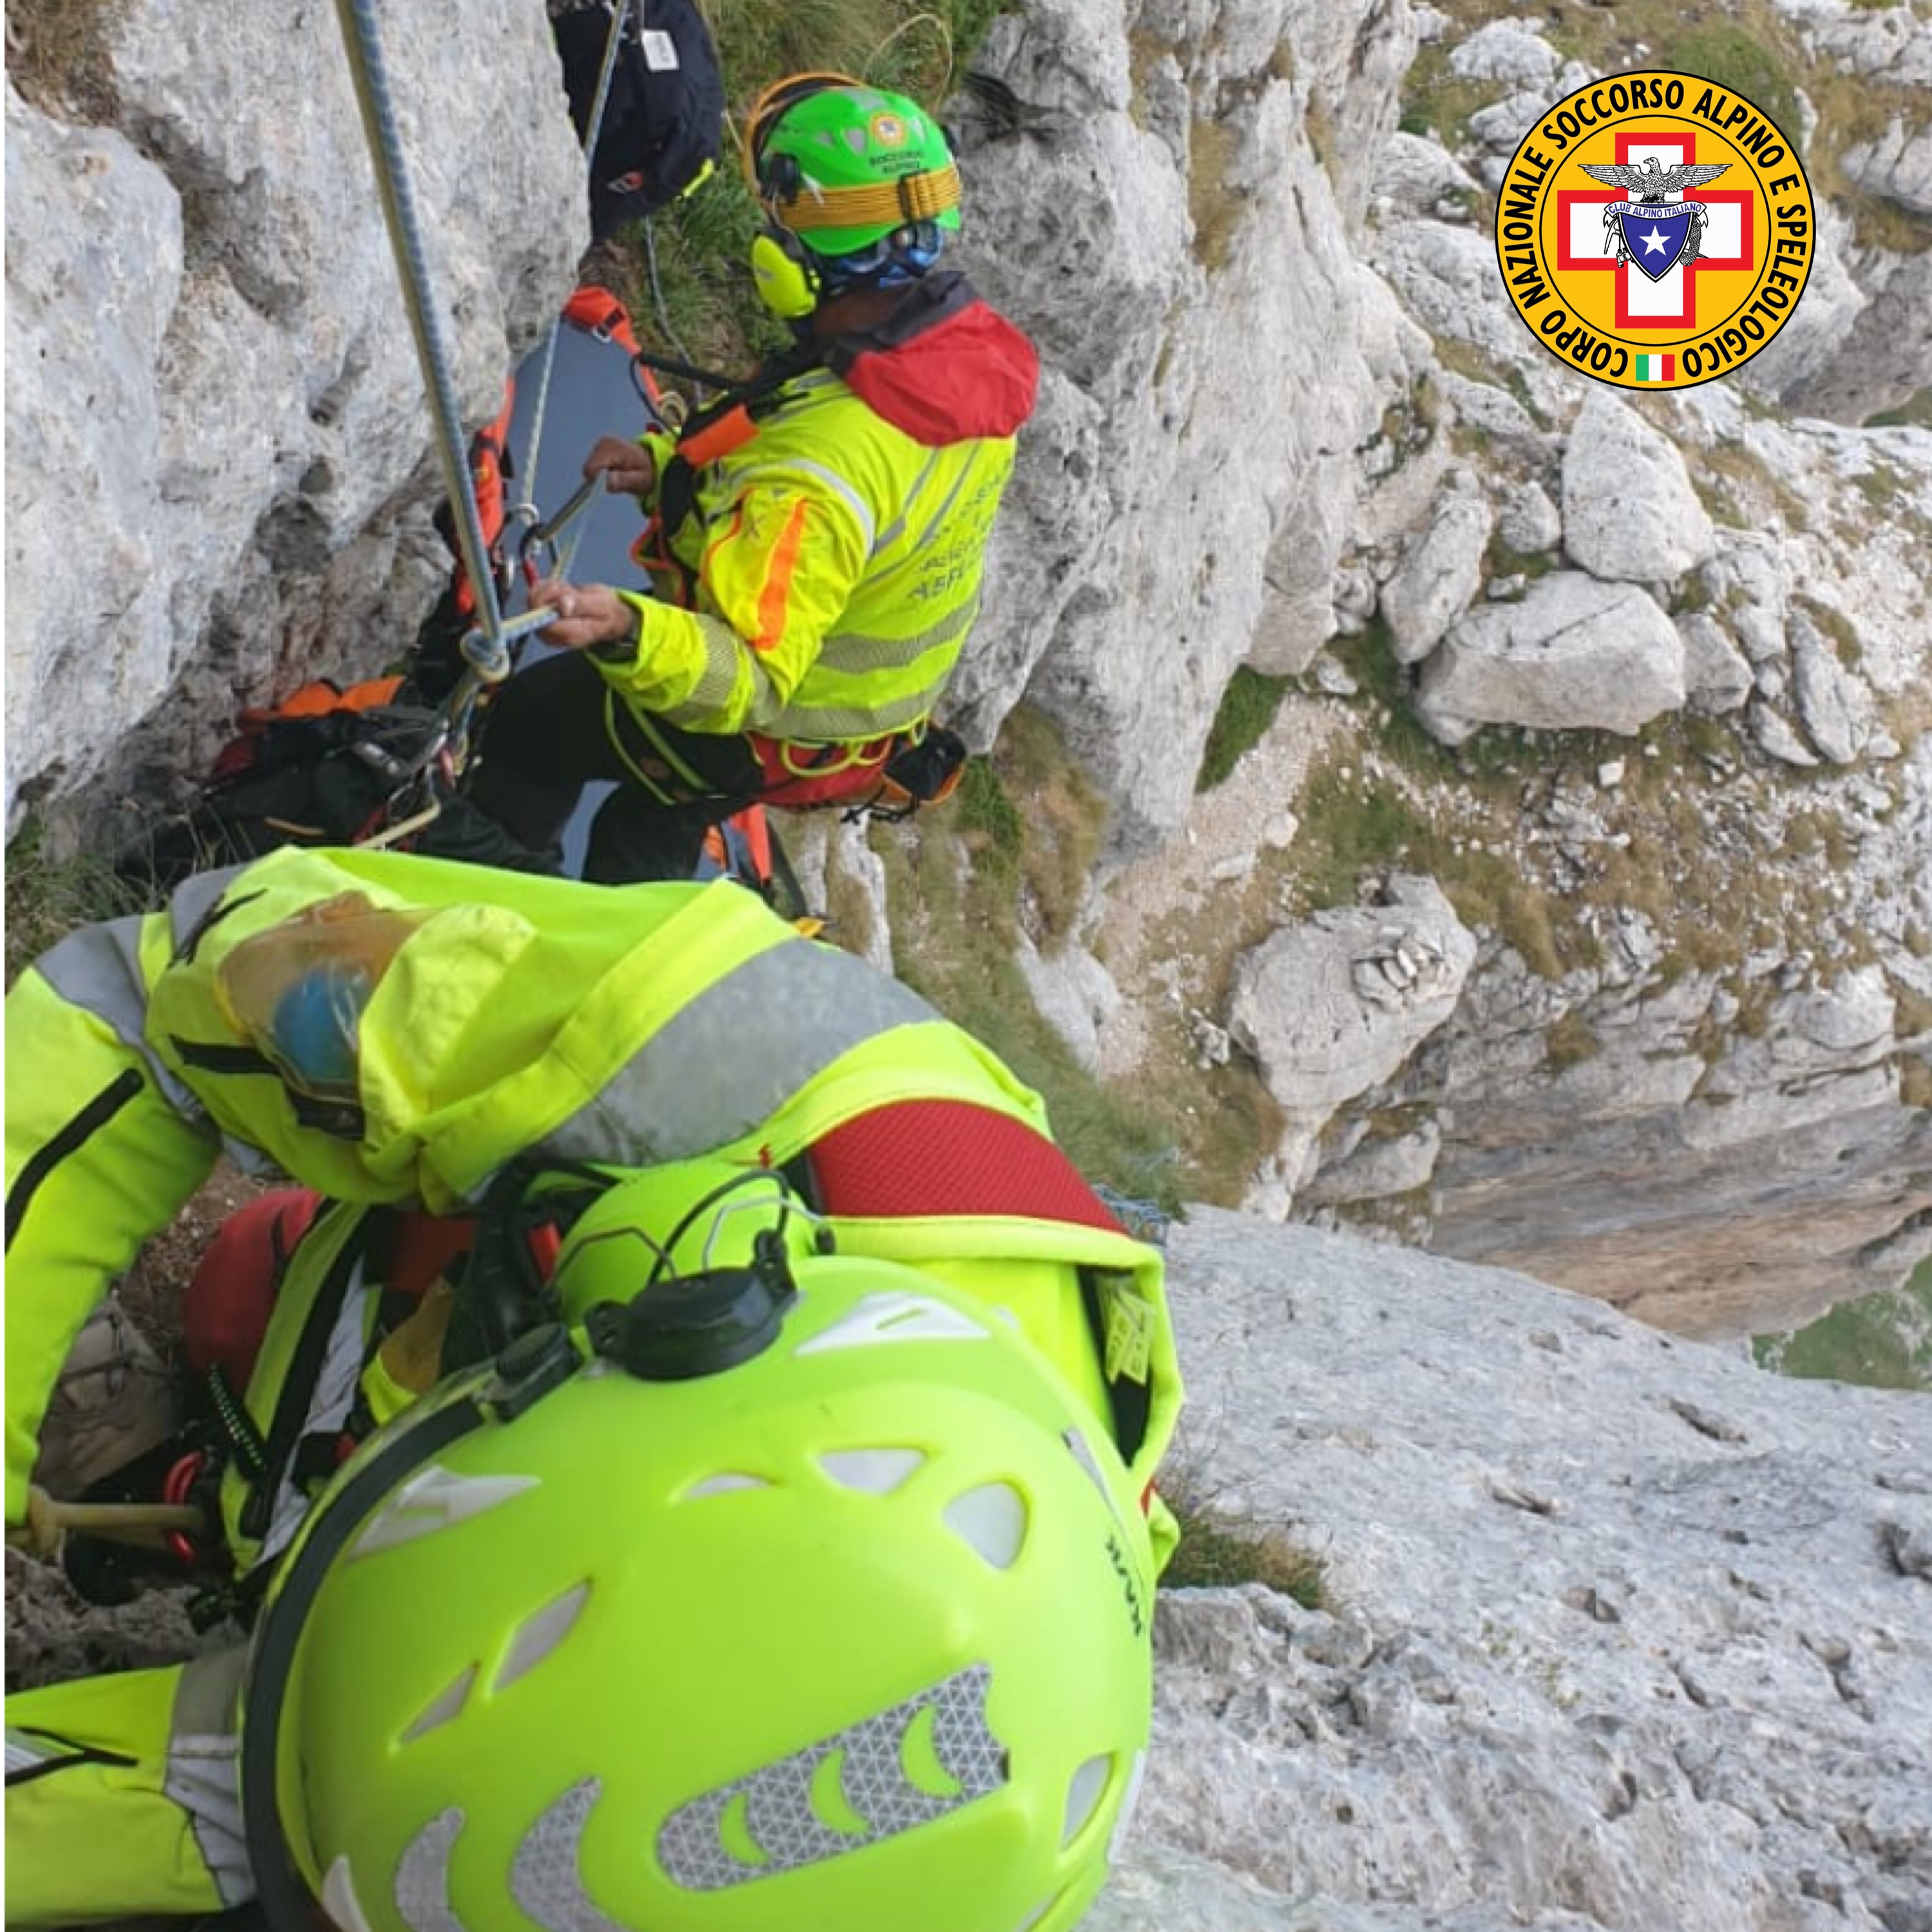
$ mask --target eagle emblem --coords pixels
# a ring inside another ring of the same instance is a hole
[[[1672,267],[1696,261],[1708,216],[1704,204],[1692,200],[1670,201],[1669,196],[1703,185],[1727,171],[1731,164],[1684,163],[1666,169],[1654,155],[1646,157],[1640,166],[1579,163],[1583,172],[1610,187],[1622,188],[1630,199],[1610,202],[1603,211],[1606,252],[1616,252],[1618,264],[1632,263],[1652,280],[1660,280]]]

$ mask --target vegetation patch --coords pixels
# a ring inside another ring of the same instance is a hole
[[[1232,1588],[1258,1582],[1312,1611],[1329,1607],[1322,1561],[1282,1529],[1260,1529],[1216,1514],[1213,1502],[1191,1493],[1184,1468],[1172,1492],[1163,1481],[1161,1495],[1181,1525],[1181,1542],[1159,1582],[1163,1589]]]
[[[113,122],[119,111],[109,51],[115,27],[126,10],[128,0],[8,0],[6,23],[8,78],[26,98],[47,113],[102,124]]]
[[[1197,118],[1191,124],[1189,143],[1188,202],[1194,230],[1192,253],[1210,276],[1226,266],[1242,209],[1242,199],[1228,188],[1228,176],[1239,139],[1236,129],[1228,123]]]
[[[1194,789],[1197,794],[1210,790],[1228,778],[1240,758],[1267,734],[1293,681],[1289,677],[1268,676],[1243,666],[1237,668],[1225,689],[1206,741]]]
[[[1007,716],[988,763],[1006,800],[1024,800],[1024,817],[1012,806],[976,806],[989,836],[1011,849],[1027,893],[1030,930],[1039,941],[1049,945],[1070,935],[1082,909],[1103,840],[1108,813],[1107,802],[1068,751],[1060,730],[1043,712],[1023,703]]]
[[[1869,427],[1932,427],[1932,386],[1922,388],[1900,407],[1876,413],[1868,420]]]
[[[76,927],[143,910],[142,896],[134,886],[118,877],[110,862],[97,855],[84,852],[57,859],[46,850],[41,827],[31,820],[7,849],[4,871],[5,979],[10,986],[23,969]]]
[[[1906,1286],[1838,1304],[1817,1322],[1797,1332],[1755,1338],[1753,1351],[1762,1366],[1788,1376],[1901,1390],[1932,1390],[1932,1262],[1923,1263]]]

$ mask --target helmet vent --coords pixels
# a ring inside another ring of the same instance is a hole
[[[1111,1515],[1118,1521],[1121,1519],[1119,1503],[1103,1472],[1094,1451],[1082,1432],[1076,1428],[1066,1430],[1064,1439],[1077,1463],[1102,1497]]]
[[[773,1486],[767,1479],[746,1472],[722,1472],[700,1480],[683,1492],[679,1500],[686,1502],[724,1494]]]
[[[830,1452],[818,1458],[820,1467],[838,1484],[849,1490],[880,1495],[890,1494],[902,1486],[928,1459],[924,1451],[914,1448],[875,1448]]]
[[[1129,1773],[1127,1786],[1119,1806],[1108,1844],[1108,1857],[1109,1864],[1118,1862],[1132,1827],[1132,1822],[1143,1789],[1147,1756],[1144,1750],[1136,1752]]]
[[[494,1681],[493,1690],[500,1692],[536,1667],[560,1645],[578,1620],[590,1594],[590,1583],[585,1580],[558,1597],[525,1621],[518,1629],[508,1653]]]
[[[1102,1754],[1088,1760],[1075,1772],[1067,1792],[1061,1844],[1063,1851],[1070,1846],[1092,1820],[1111,1781],[1114,1760],[1111,1754]]]
[[[478,1673],[474,1665],[467,1667],[419,1714],[402,1735],[401,1743],[412,1743],[452,1720],[458,1714],[466,1702]]]
[[[423,1538],[490,1510],[539,1484],[536,1477],[510,1475],[466,1478],[433,1463],[412,1477],[392,1494],[351,1546],[348,1555],[352,1560]]]
[[[943,1512],[946,1526],[993,1568],[1004,1571],[1017,1560],[1028,1535],[1028,1516],[1025,1502],[1018,1490],[1006,1482],[983,1485],[958,1496]]]
[[[988,1339],[988,1331],[968,1316],[939,1300],[914,1293],[895,1292],[867,1294],[836,1323],[800,1345],[796,1352],[799,1357],[862,1346],[931,1341],[981,1341]]]
[[[370,1932],[369,1923],[356,1892],[351,1868],[346,1855],[338,1855],[331,1864],[322,1882],[321,1901],[332,1922],[346,1932]]]

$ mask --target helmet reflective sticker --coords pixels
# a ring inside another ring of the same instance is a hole
[[[764,1879],[849,1853],[956,1812],[1004,1786],[1009,1778],[1006,1752],[989,1726],[986,1709],[992,1673],[980,1664],[956,1673],[906,1701],[678,1808],[658,1833],[658,1856],[672,1878],[686,1890],[712,1891]],[[826,1759],[839,1760],[834,1787],[844,1802],[840,1810],[864,1822],[860,1832],[826,1822],[813,1800],[818,1772]],[[914,1729],[923,1719],[929,1724],[934,1766],[952,1790],[941,1793],[913,1780],[905,1761]],[[743,1829],[759,1856],[748,1858],[726,1839],[727,1816],[742,1798]]]
[[[602,1780],[592,1776],[574,1786],[542,1814],[519,1845],[511,1869],[511,1892],[518,1906],[547,1932],[632,1932],[604,1914],[590,1898],[584,1886],[580,1868],[580,1843],[590,1815],[602,1792]]]
[[[449,1901],[448,1873],[450,1851],[463,1828],[466,1814],[460,1808],[450,1808],[430,1820],[406,1847],[399,1862],[394,1877],[394,1902],[398,1914],[413,1932],[467,1932]]]

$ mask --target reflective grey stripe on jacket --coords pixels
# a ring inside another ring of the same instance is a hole
[[[751,719],[753,728],[772,736],[808,744],[866,740],[916,724],[929,716],[943,692],[967,637],[978,616],[981,600],[977,591],[964,605],[942,622],[907,638],[884,638],[851,632],[826,637],[809,682],[822,686],[842,675],[854,676],[910,666],[929,654],[936,660],[919,687],[892,701],[872,701],[861,707],[792,702]]]
[[[254,1898],[256,1887],[246,1850],[238,1784],[238,1692],[248,1652],[241,1646],[194,1658],[183,1670],[172,1706],[163,1794],[189,1814],[198,1852],[225,1906],[230,1908]]]
[[[207,1112],[199,1098],[154,1053],[145,1036],[149,996],[140,963],[140,940],[146,915],[136,915],[78,929],[61,940],[37,962],[38,970],[63,1000],[103,1020],[128,1049],[139,1056],[162,1096],[178,1113],[200,1126],[208,1124]],[[237,866],[194,876],[176,891],[169,908],[170,928],[177,950],[182,948],[243,868]],[[223,1150],[244,1172],[263,1172],[272,1165],[258,1150],[224,1135]]]
[[[920,997],[842,950],[799,940],[774,945],[728,972],[674,1016],[619,1070],[594,1100],[543,1139],[542,1151],[572,1160],[630,1165],[687,1158],[720,1148],[754,1130],[812,1079],[857,1045],[898,1027],[937,1021],[940,1016]]]

